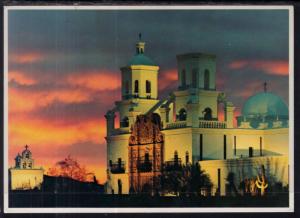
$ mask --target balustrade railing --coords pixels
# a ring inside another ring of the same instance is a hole
[[[199,120],[199,128],[217,128],[221,129],[226,128],[226,122],[218,121],[205,120],[201,120],[200,122]]]
[[[187,126],[187,122],[185,121],[175,121],[177,122],[169,123],[166,125],[166,129],[172,129],[181,128],[185,128]]]

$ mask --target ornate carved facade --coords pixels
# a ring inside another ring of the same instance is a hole
[[[163,135],[160,131],[161,129],[161,125],[160,116],[157,114],[152,114],[148,115],[141,115],[137,116],[136,122],[132,128],[132,132],[129,141],[128,151],[129,157],[129,176],[130,192],[151,192],[155,191],[154,186],[158,188],[160,184],[159,177],[161,175],[163,159],[163,149],[164,139]]]

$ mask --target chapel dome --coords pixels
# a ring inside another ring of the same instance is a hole
[[[28,148],[29,146],[26,145],[25,148],[25,150],[23,150],[22,155],[22,157],[27,157],[31,158],[32,153],[31,152]]]
[[[140,53],[136,54],[128,63],[128,66],[137,65],[143,65],[152,66],[156,66],[156,65],[150,58],[146,56],[142,53]]]
[[[261,92],[248,98],[248,99],[244,105],[242,111],[242,115],[247,117],[250,116],[287,116],[289,115],[288,108],[284,101],[278,96],[272,93],[268,92]]]
[[[139,35],[139,40],[136,44],[136,53],[131,59],[128,63],[128,66],[137,65],[155,66],[157,66],[150,58],[145,55],[145,45],[146,43],[141,40],[141,32]]]

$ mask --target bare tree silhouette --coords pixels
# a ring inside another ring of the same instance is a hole
[[[85,167],[80,165],[77,160],[68,155],[65,159],[57,162],[53,167],[49,168],[47,174],[50,176],[54,176],[59,177],[57,176],[65,177],[84,182],[91,181],[97,181],[96,178],[92,172],[88,172]]]

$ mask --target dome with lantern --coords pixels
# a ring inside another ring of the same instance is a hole
[[[241,116],[237,117],[238,122],[238,126],[242,126],[242,123],[249,122],[249,127],[262,129],[271,128],[286,127],[288,126],[289,112],[288,107],[281,97],[271,92],[267,92],[266,87],[266,83],[264,92],[261,92],[249,97],[243,107]],[[264,128],[261,128],[259,124],[264,123]]]
[[[22,153],[22,158],[32,158],[32,154],[30,150],[27,148],[30,146],[26,145],[25,148]]]
[[[152,66],[156,66],[158,65],[154,63],[154,61],[144,54],[145,48],[145,42],[142,42],[141,39],[141,34],[140,32],[139,37],[140,41],[136,44],[136,53],[128,63],[127,65],[129,66],[138,65]]]

